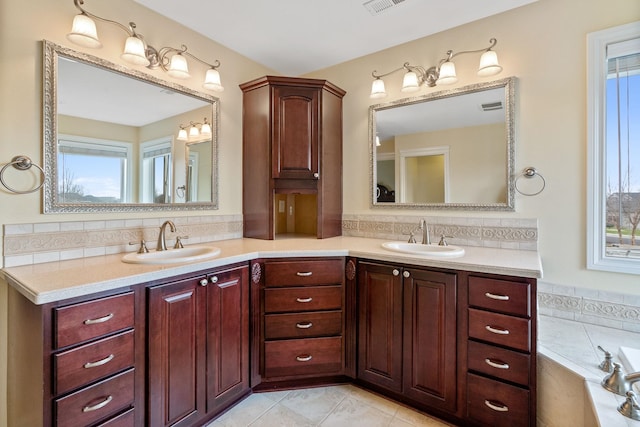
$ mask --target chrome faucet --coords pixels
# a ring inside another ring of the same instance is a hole
[[[163,251],[167,250],[165,232],[167,224],[170,228],[171,232],[175,232],[176,230],[175,224],[171,221],[167,219],[160,227],[160,232],[158,237],[158,241],[156,249],[158,251]]]
[[[624,397],[628,391],[631,391],[634,383],[640,381],[640,371],[624,375],[622,372],[620,363],[613,363],[614,368],[612,373],[606,376],[601,383],[603,387],[609,391]]]

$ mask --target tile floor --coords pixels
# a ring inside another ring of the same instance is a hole
[[[409,427],[413,426],[436,427],[450,427],[451,425],[352,385],[337,385],[332,386],[286,391],[265,392],[252,394],[206,427],[304,427],[311,426],[360,427]]]

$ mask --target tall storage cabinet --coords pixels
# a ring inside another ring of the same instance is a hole
[[[239,85],[243,92],[243,199],[244,237],[267,239],[275,239],[278,216],[293,216],[293,208],[284,209],[285,203],[283,196],[304,195],[311,196],[304,213],[305,218],[298,217],[285,219],[292,225],[289,230],[297,233],[310,234],[323,238],[341,235],[342,201],[342,99],[346,92],[325,80],[267,76]]]

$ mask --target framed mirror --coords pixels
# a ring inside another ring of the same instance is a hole
[[[370,197],[372,208],[407,208],[514,211],[514,157],[515,77],[493,81],[370,106],[369,111],[370,169]]]
[[[157,210],[206,210],[218,208],[217,136],[219,129],[219,101],[216,97],[189,89],[84,53],[78,52],[43,40],[44,95],[43,104],[44,132],[44,213],[125,212]],[[197,176],[189,175],[196,170]]]

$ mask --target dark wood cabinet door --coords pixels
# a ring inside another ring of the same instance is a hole
[[[453,412],[456,408],[456,274],[415,269],[403,270],[404,282],[404,369],[403,395],[425,404]]]
[[[221,272],[211,275],[207,287],[207,393],[207,413],[216,412],[245,394],[249,392],[249,308],[248,285],[248,266]]]
[[[319,95],[320,91],[316,88],[285,86],[275,86],[273,90],[274,101],[273,106],[274,125],[272,130],[273,134],[272,156],[272,177],[284,179],[317,179],[319,170],[318,155]]]
[[[402,334],[403,290],[401,273],[400,269],[389,266],[364,262],[358,264],[359,325],[358,348],[358,378],[399,393],[402,388]]]
[[[198,332],[204,329],[203,317],[206,300],[198,295],[204,288],[199,285],[197,280],[190,279],[148,289],[148,354],[149,426],[188,426],[201,416],[204,410],[203,393],[198,393],[204,382],[203,346],[198,337]]]

